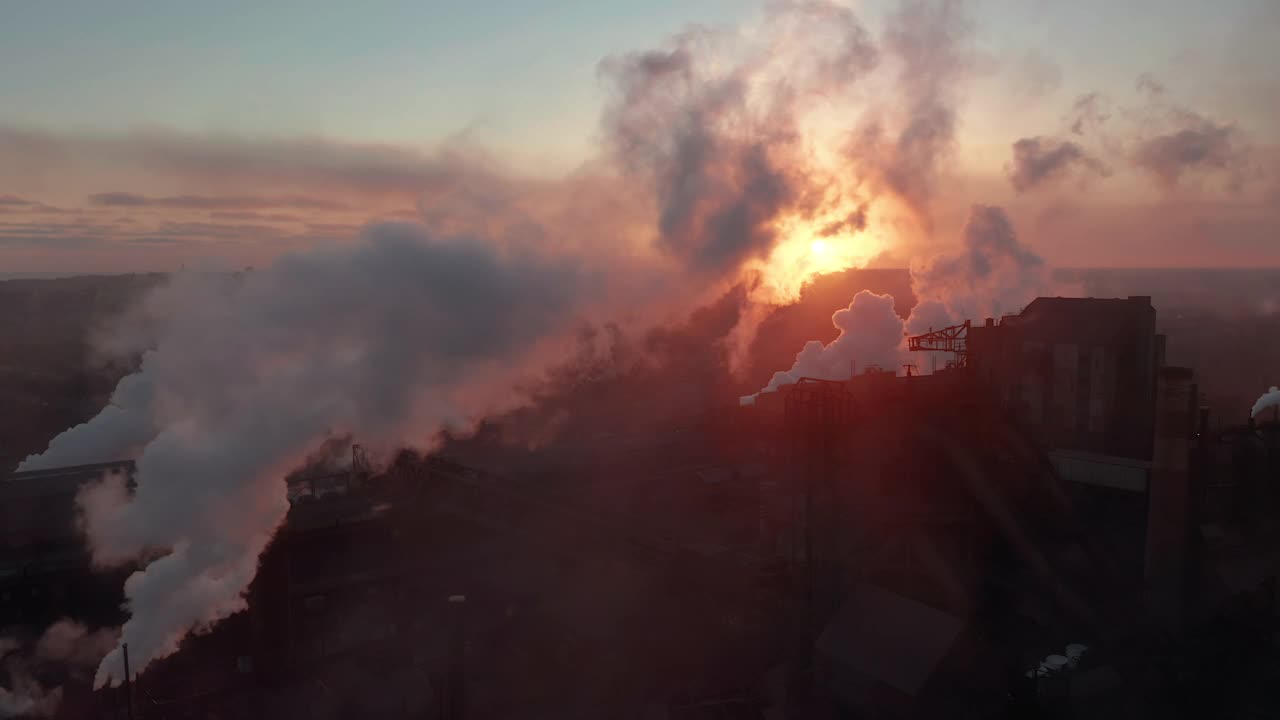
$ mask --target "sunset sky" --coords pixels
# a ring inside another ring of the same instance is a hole
[[[4,3],[0,36],[0,273],[172,270],[185,264],[227,266],[262,263],[287,250],[347,241],[372,219],[420,219],[422,193],[453,182],[460,166],[541,182],[583,172],[602,156],[601,115],[611,92],[598,67],[603,59],[659,47],[693,23],[750,36],[763,23],[763,4],[724,0],[522,0],[498,4],[376,0],[370,2],[51,0]],[[968,65],[956,83],[958,126],[929,232],[946,243],[962,210],[975,201],[1007,207],[1022,238],[1054,264],[1117,266],[1280,266],[1280,49],[1280,5],[1273,0],[1078,0],[987,0],[969,5],[973,26]],[[1111,126],[1126,121],[1132,129],[1090,151],[1098,170],[1017,192],[1008,175],[1015,141],[1028,137],[1071,139],[1069,117],[1078,99],[1094,92],[1110,101]],[[1141,151],[1204,129],[1221,147],[1185,146],[1175,165],[1158,164]],[[874,35],[893,2],[850,4]],[[912,261],[909,253],[896,253],[883,262]]]

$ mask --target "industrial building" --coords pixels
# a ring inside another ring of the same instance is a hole
[[[1276,630],[1275,578],[1280,567],[1280,423],[1270,420],[1212,429],[1192,369],[1168,367],[1149,298],[1039,298],[1021,313],[911,338],[912,350],[947,353],[946,368],[924,375],[871,369],[843,381],[806,379],[760,396],[753,406],[716,409],[655,430],[607,431],[515,456],[480,448],[462,458],[403,456],[375,472],[356,447],[348,465],[289,477],[290,516],[261,561],[248,607],[136,679],[132,712],[117,691],[78,696],[67,713],[91,708],[103,717],[401,717],[896,718],[1000,717],[1019,711],[1058,717],[1130,717],[1149,711],[1156,689],[1184,707],[1222,708],[1219,686],[1234,688],[1232,701],[1260,712],[1274,707],[1244,679],[1217,685],[1212,675],[1250,659],[1267,669],[1268,648],[1249,641]],[[75,525],[74,496],[80,486],[107,473],[132,474],[132,462],[17,474],[0,484],[6,516],[3,625],[44,622],[68,613],[114,622],[122,578],[91,573]],[[81,582],[115,584],[95,610],[74,605]]]

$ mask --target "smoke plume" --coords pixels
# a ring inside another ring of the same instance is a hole
[[[773,392],[783,385],[792,384],[805,377],[829,380],[842,380],[851,377],[858,369],[876,365],[895,370],[902,355],[904,321],[895,313],[893,296],[879,295],[865,290],[858,293],[848,307],[833,313],[832,323],[840,332],[837,338],[827,345],[815,340],[809,341],[797,355],[790,370],[776,372],[761,392]],[[749,403],[756,396],[748,396],[742,400]]]
[[[107,411],[59,437],[45,454],[27,459],[24,470],[80,462],[85,446],[120,457],[145,441],[137,463],[137,490],[130,498],[121,484],[94,486],[80,496],[95,563],[117,566],[156,550],[167,553],[127,579],[125,591],[132,614],[122,631],[139,668],[174,651],[188,630],[205,628],[245,606],[243,594],[256,572],[257,559],[289,510],[282,478],[331,435],[349,434],[386,443],[428,447],[441,427],[464,426],[480,413],[513,405],[516,381],[545,367],[558,355],[557,341],[571,331],[581,304],[602,299],[598,278],[569,259],[542,257],[527,249],[501,249],[472,240],[437,238],[410,224],[374,226],[358,245],[285,257],[268,269],[247,274],[233,286],[185,276],[152,297],[143,311],[159,334],[139,373],[124,382]],[[120,679],[119,651],[113,651],[101,664],[97,684]]]
[[[897,62],[899,70],[897,81],[902,95],[902,104],[893,110],[901,119],[897,133],[891,132],[880,118],[873,119],[857,133],[850,147],[850,155],[857,165],[866,165],[877,174],[872,178],[906,202],[926,222],[943,162],[948,158],[955,142],[956,110],[959,80],[968,63],[966,42],[972,30],[962,3],[955,0],[924,1],[912,0],[903,3],[889,19],[884,38],[886,49]]]
[[[1266,410],[1273,407],[1280,407],[1280,387],[1272,386],[1268,392],[1263,394],[1255,403],[1251,411],[1251,417],[1257,417]]]
[[[63,618],[50,626],[31,648],[23,649],[24,643],[13,638],[0,637],[0,656],[8,682],[8,687],[0,687],[0,718],[21,717],[49,717],[56,713],[62,699],[61,685],[47,685],[38,676],[50,669],[61,678],[79,677],[84,672],[91,671],[115,643],[115,632],[106,629],[91,632],[82,624]]]
[[[1071,141],[1059,140],[1037,136],[1018,140],[1013,145],[1013,160],[1007,171],[1010,182],[1016,191],[1020,193],[1032,190],[1048,182],[1065,176],[1074,168],[1104,176],[1109,172],[1102,163],[1088,154],[1080,144]]]
[[[910,0],[891,18],[880,49],[847,7],[812,0],[774,5],[762,35],[693,30],[658,50],[606,59],[599,73],[614,88],[602,119],[603,155],[561,181],[527,181],[466,156],[407,162],[380,152],[324,147],[324,163],[302,149],[220,142],[195,153],[141,153],[175,172],[233,177],[249,168],[326,188],[365,183],[418,194],[419,224],[374,224],[354,243],[296,252],[236,279],[180,274],[107,337],[113,353],[142,353],[141,370],[121,382],[103,413],[55,438],[45,453],[26,459],[23,469],[136,456],[136,490],[106,481],[82,492],[79,501],[95,563],[106,566],[143,562],[124,587],[130,613],[121,636],[139,670],[176,650],[183,639],[244,608],[257,561],[290,509],[284,479],[329,438],[351,436],[366,444],[430,449],[442,429],[468,430],[480,417],[521,405],[520,388],[570,356],[581,328],[615,319],[645,328],[740,285],[746,302],[730,341],[746,346],[761,303],[784,300],[817,272],[843,270],[871,258],[902,232],[881,194],[907,201],[923,217],[954,135],[956,89],[969,28],[958,2]],[[903,330],[890,298],[863,293],[832,319],[843,335],[829,346],[805,348],[792,373],[845,376],[848,362],[895,364]],[[855,108],[849,91],[892,57],[902,97]],[[119,682],[122,668],[118,648],[99,664],[96,684]],[[823,157],[827,139],[859,137],[842,158]],[[976,257],[994,285],[1008,271],[1003,260]],[[103,142],[98,151],[125,156],[150,144]],[[814,117],[833,111],[843,124],[824,135]],[[1019,250],[995,237],[977,255]],[[339,160],[357,160],[357,174],[333,172]],[[946,288],[941,267],[929,278]],[[979,233],[1001,234],[998,221]]]
[[[1180,120],[1181,127],[1168,133],[1156,135],[1143,140],[1134,151],[1133,159],[1136,165],[1152,175],[1167,188],[1176,187],[1186,176],[1224,173],[1231,187],[1239,187],[1247,167],[1247,156],[1241,148],[1241,140],[1237,129],[1230,125],[1220,124],[1194,114],[1189,114]]]
[[[919,301],[908,322],[908,329],[914,333],[961,322],[966,318],[999,316],[1004,313],[1019,311],[1023,305],[1051,288],[1052,282],[1048,268],[1042,258],[1019,240],[1007,215],[1001,208],[978,205],[972,208],[963,232],[960,252],[939,256],[913,271],[913,286]]]

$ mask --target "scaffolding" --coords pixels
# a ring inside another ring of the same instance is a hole
[[[936,331],[931,329],[926,333],[908,338],[909,350],[913,352],[946,352],[953,354],[953,359],[947,362],[946,369],[967,367],[968,361],[967,343],[970,326],[970,322],[966,321],[962,324],[947,327]]]

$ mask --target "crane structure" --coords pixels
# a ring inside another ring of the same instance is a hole
[[[909,352],[945,352],[952,353],[954,358],[946,364],[947,368],[962,368],[967,367],[968,354],[967,349],[967,344],[970,322],[966,320],[963,324],[955,325],[937,330],[931,330],[927,333],[908,337]]]

